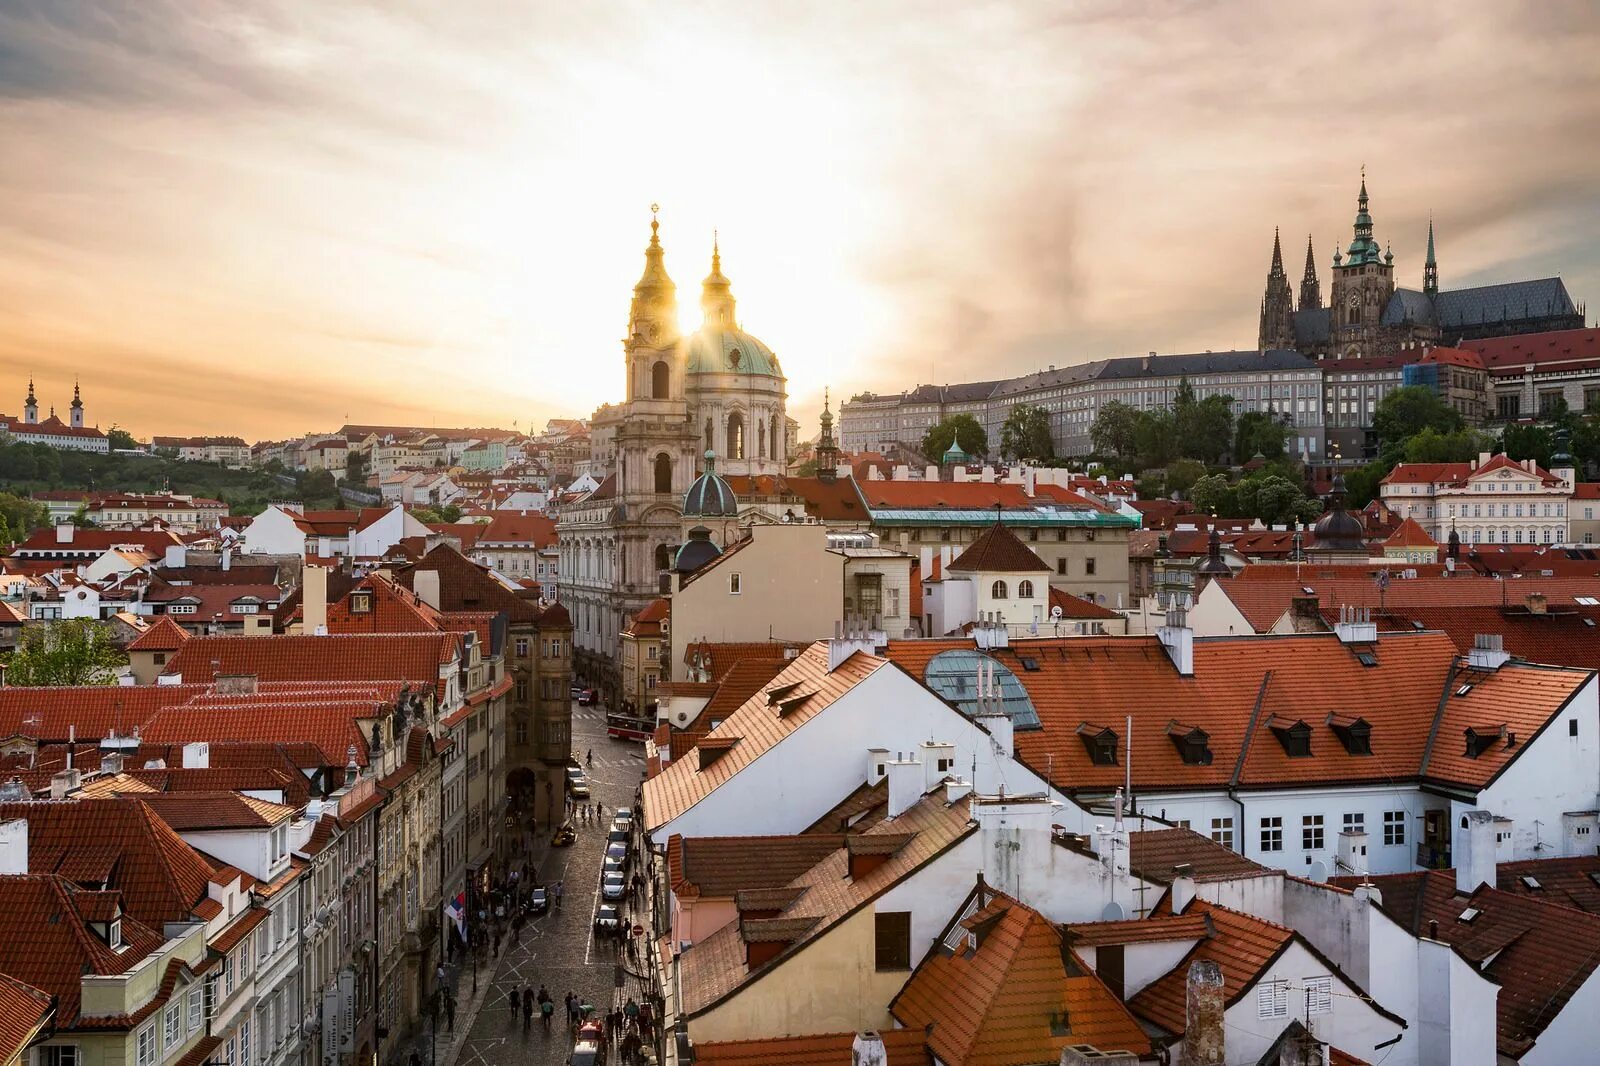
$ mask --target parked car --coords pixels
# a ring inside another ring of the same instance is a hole
[[[587,799],[590,795],[590,788],[588,780],[583,769],[568,767],[567,787],[569,792],[574,798]]]
[[[570,697],[573,699],[579,699],[586,690],[580,686],[574,685],[570,687]]]
[[[616,858],[619,863],[626,864],[628,857],[628,849],[626,843],[611,843],[607,845],[605,855],[607,859]]]
[[[581,691],[578,696],[578,703],[582,706],[589,706],[595,704],[597,700],[597,691],[592,688],[586,688]]]
[[[547,889],[543,886],[535,886],[531,891],[528,904],[529,910],[535,914],[543,914],[548,911],[550,902]]]
[[[609,900],[622,900],[626,894],[626,881],[624,876],[621,872],[605,873],[602,882],[602,898]]]
[[[629,842],[630,834],[627,829],[614,827],[609,831],[607,839],[608,845],[612,843],[622,843],[625,845]]]
[[[614,872],[620,874],[624,872],[624,864],[622,860],[608,855],[604,860],[602,868],[602,875],[608,874]]]
[[[591,1023],[583,1026],[580,1030],[568,1060],[569,1066],[603,1066],[605,1059],[605,1047],[602,1033],[597,1025]]]
[[[602,935],[615,935],[621,930],[622,924],[620,909],[616,904],[602,904],[597,910],[594,926],[596,932]]]
[[[551,847],[562,847],[572,845],[576,838],[575,830],[571,822],[563,822],[553,832],[551,840]]]
[[[631,809],[626,807],[621,807],[616,810],[613,816],[613,827],[631,828],[633,819],[633,813]]]

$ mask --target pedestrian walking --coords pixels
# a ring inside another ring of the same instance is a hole
[[[624,1006],[624,1014],[630,1027],[636,1023],[639,1013],[639,1003],[630,995]]]
[[[553,886],[553,893],[556,910],[560,910],[564,891],[564,882],[558,879]]]
[[[541,1018],[544,1029],[547,1035],[551,1030],[554,1009],[552,1000],[544,999],[540,1002]]]
[[[421,1066],[421,1059],[419,1054],[414,1048],[410,1055],[409,1062],[410,1066]]]
[[[536,1003],[532,988],[529,986],[523,991],[522,1002],[523,1034],[527,1035],[531,1028],[532,1017]]]
[[[588,767],[592,768],[593,764],[593,754],[592,749],[588,749],[586,757],[586,762]]]
[[[570,989],[565,996],[565,1006],[569,1027],[575,1029],[578,1023],[578,998]]]
[[[456,1010],[455,996],[447,994],[444,1001],[444,1006],[447,1025],[447,1031],[453,1033]]]

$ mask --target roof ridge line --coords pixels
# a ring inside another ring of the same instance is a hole
[[[1242,777],[1243,771],[1253,739],[1256,733],[1266,694],[1274,672],[1269,669],[1264,673],[1258,691],[1251,718],[1241,744],[1240,752],[1233,772],[1230,776],[1229,788],[1237,788]]]

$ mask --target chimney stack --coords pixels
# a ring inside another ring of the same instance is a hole
[[[0,874],[9,875],[26,875],[29,871],[28,834],[28,821],[22,817],[0,825]]]
[[[1192,865],[1188,863],[1180,863],[1173,867],[1173,879],[1170,886],[1171,900],[1171,908],[1174,914],[1182,914],[1197,895],[1197,886],[1192,874]]]
[[[1526,604],[1528,612],[1533,615],[1543,615],[1547,613],[1547,596],[1539,591],[1526,595]]]
[[[921,763],[909,757],[907,753],[897,752],[895,758],[886,764],[887,788],[887,817],[895,818],[917,803],[924,791],[924,775]]]
[[[1496,881],[1496,845],[1493,813],[1482,810],[1470,810],[1462,815],[1452,841],[1453,863],[1456,873],[1457,891],[1468,896],[1484,883],[1494,888]]]
[[[325,567],[307,565],[302,573],[302,632],[308,635],[325,635],[327,631],[327,601],[328,573]]]
[[[1222,1066],[1225,1062],[1224,1021],[1225,1008],[1223,975],[1218,964],[1210,960],[1198,960],[1191,964],[1187,977],[1186,990],[1185,1035],[1179,1066]]]
[[[413,574],[413,591],[419,600],[436,610],[441,610],[441,596],[440,573],[435,570],[419,570]]]

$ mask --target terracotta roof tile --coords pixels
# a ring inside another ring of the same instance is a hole
[[[1150,1041],[1128,1010],[1091,969],[1064,947],[1057,927],[1035,911],[1001,895],[985,901],[986,921],[970,927],[977,944],[951,952],[935,946],[891,1004],[891,1015],[911,1031],[931,1027],[926,1040],[938,1060],[951,1066],[1020,1066],[1057,1061],[1063,1048],[1080,1043],[1105,1051],[1124,1050],[1143,1056],[1151,1053]]]
[[[997,524],[986,529],[958,556],[950,563],[948,569],[952,571],[973,572],[1049,573],[1049,566],[1013,533],[1001,525]]]
[[[1296,936],[1292,930],[1275,923],[1195,899],[1185,913],[1197,912],[1211,919],[1215,935],[1201,941],[1181,962],[1130,999],[1127,1004],[1135,1013],[1174,1035],[1185,1032],[1185,998],[1188,969],[1192,961],[1207,960],[1217,963],[1223,975],[1225,1000],[1230,1006],[1244,995]]]
[[[668,863],[673,891],[680,896],[717,897],[732,898],[739,890],[784,886],[845,844],[843,834],[818,835],[685,838],[674,834],[668,842]]]
[[[50,994],[16,978],[0,973],[0,1060],[9,1063],[21,1063],[24,1050],[54,1014],[54,1005]]]
[[[1212,927],[1203,913],[1188,913],[1180,915],[1167,915],[1119,921],[1107,921],[1068,926],[1068,942],[1073,948],[1138,943],[1149,943],[1179,941],[1198,941],[1212,935]]]
[[[155,811],[169,825],[177,831],[246,829],[264,829],[290,819],[294,813],[294,808],[242,795],[236,792],[191,792],[187,793],[159,793],[140,796],[140,800]]]
[[[216,675],[253,675],[263,681],[350,681],[399,680],[437,690],[440,683],[440,668],[456,659],[457,636],[447,633],[415,633],[411,634],[311,635],[278,635],[247,638],[206,636],[192,638],[168,662],[163,673],[209,683]]]
[[[1233,879],[1248,876],[1274,874],[1273,870],[1252,861],[1232,849],[1187,828],[1158,829],[1130,833],[1130,869],[1143,880],[1168,885],[1175,877],[1174,868],[1182,863],[1189,867],[1189,875],[1196,881]]]
[[[694,1043],[695,1062],[703,1066],[840,1066],[849,1062],[856,1033],[836,1033],[819,1035],[753,1040]],[[907,1029],[885,1029],[880,1032],[887,1056],[887,1066],[928,1066],[929,1060],[923,1033]]]
[[[1435,736],[1422,767],[1422,776],[1431,781],[1481,789],[1494,780],[1594,674],[1588,670],[1509,663],[1492,672],[1464,669],[1456,674],[1437,721]],[[1475,755],[1467,753],[1466,730],[1473,729],[1481,736],[1487,731],[1498,731],[1500,735]]]
[[[146,631],[128,645],[127,650],[131,652],[155,652],[176,651],[191,635],[180,626],[168,615],[161,615]]]

